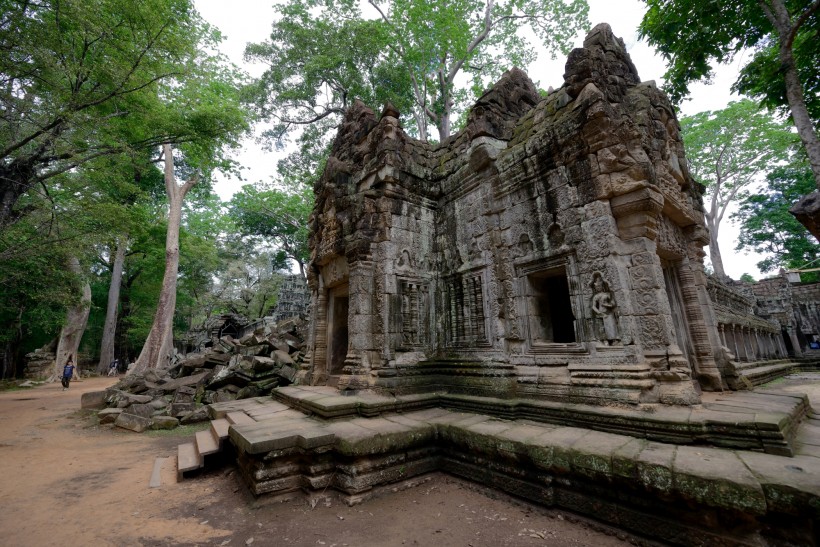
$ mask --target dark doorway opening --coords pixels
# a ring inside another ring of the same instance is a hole
[[[348,324],[349,298],[346,290],[331,293],[329,310],[328,333],[328,352],[329,374],[334,375],[341,374],[348,349]]]
[[[554,269],[535,273],[528,276],[531,289],[531,296],[533,307],[531,320],[533,341],[551,343],[576,343],[575,320],[571,303],[568,279],[564,268]]]

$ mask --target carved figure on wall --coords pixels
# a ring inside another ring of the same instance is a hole
[[[414,261],[407,249],[403,249],[399,257],[396,262],[396,269],[401,270],[414,269],[415,265]]]
[[[513,255],[515,258],[523,256],[530,256],[533,251],[533,244],[526,232],[525,232],[520,235],[518,243],[516,247],[514,248]]]
[[[591,307],[596,323],[596,330],[598,341],[603,344],[611,346],[620,342],[620,336],[615,313],[615,309],[616,305],[608,284],[604,279],[600,272],[594,272],[592,281],[590,285],[593,292]]]

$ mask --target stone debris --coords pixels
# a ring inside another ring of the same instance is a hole
[[[237,339],[229,334],[217,340],[209,347],[180,359],[174,366],[166,371],[149,370],[142,374],[130,374],[104,392],[90,393],[83,395],[83,408],[103,408],[98,415],[101,423],[113,423],[117,426],[139,432],[149,429],[171,429],[180,425],[205,421],[209,418],[204,405],[269,395],[272,389],[292,382],[299,364],[304,360],[304,321],[298,318],[290,318],[273,325],[261,326]]]

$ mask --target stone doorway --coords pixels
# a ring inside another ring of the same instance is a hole
[[[572,308],[568,278],[564,267],[559,267],[533,273],[526,277],[529,284],[531,305],[530,314],[532,342],[537,343],[577,343],[575,328],[575,318]]]
[[[327,337],[328,342],[327,351],[327,359],[328,375],[341,375],[348,349],[348,325],[349,303],[349,293],[348,284],[334,289],[329,292],[327,318],[328,316]]]

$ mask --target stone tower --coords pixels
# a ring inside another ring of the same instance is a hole
[[[305,383],[338,385],[339,389],[407,393],[445,391],[505,398],[530,397],[569,402],[697,404],[700,389],[721,389],[724,358],[703,270],[703,247],[708,243],[700,189],[688,173],[677,120],[667,97],[650,82],[642,83],[621,41],[606,24],[595,27],[580,48],[568,55],[564,86],[542,98],[522,70],[512,69],[472,107],[464,130],[437,145],[411,139],[400,127],[397,111],[388,105],[379,116],[358,101],[346,114],[323,175],[315,187],[316,205],[311,219],[309,288],[311,292],[310,358],[298,377]]]

